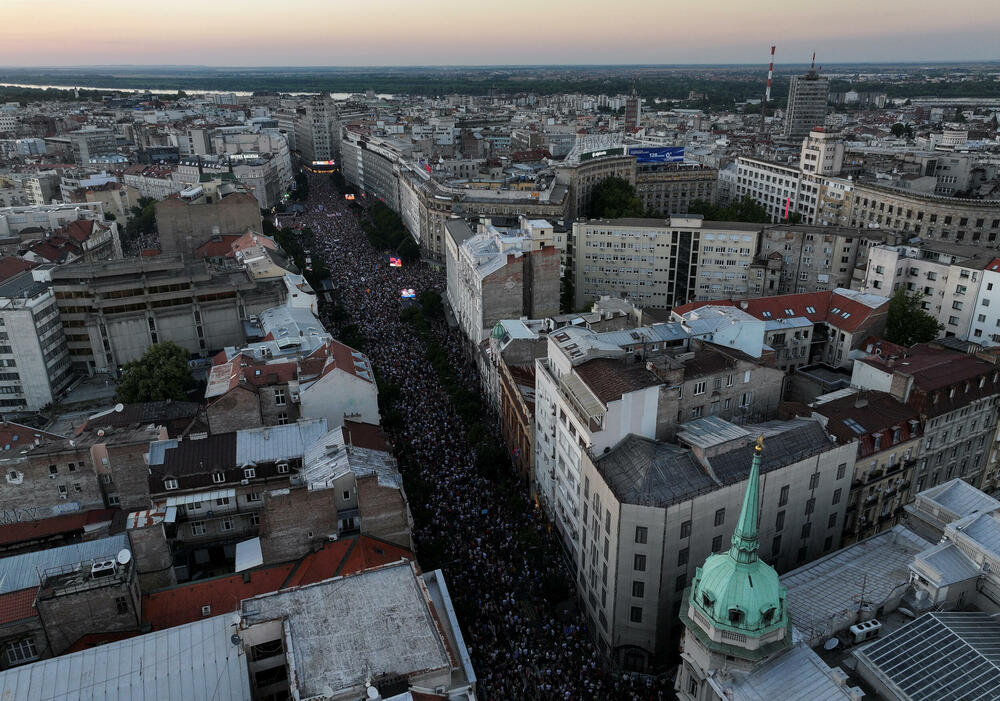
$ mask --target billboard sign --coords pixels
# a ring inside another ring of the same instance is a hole
[[[617,147],[582,153],[581,153],[579,157],[581,161],[589,160],[606,157],[617,156],[621,156],[625,154],[625,149],[621,147]]]
[[[684,147],[629,147],[629,154],[635,156],[637,164],[684,162]]]

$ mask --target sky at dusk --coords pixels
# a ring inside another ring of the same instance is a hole
[[[777,63],[805,63],[815,49],[818,62],[980,60],[1000,59],[1000,1],[967,0],[952,7],[937,0],[846,0],[832,3],[787,0],[686,2],[655,0],[505,0],[499,3],[476,0],[175,0],[167,4],[132,0],[0,0],[0,65],[21,66],[123,64],[163,64],[237,66],[330,66],[693,63],[763,63],[770,45],[777,44]]]

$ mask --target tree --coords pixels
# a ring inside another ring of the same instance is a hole
[[[689,207],[689,212],[702,215],[706,220],[715,221],[732,221],[756,223],[770,223],[770,218],[765,208],[748,195],[743,198],[724,207],[718,206],[703,200],[695,200]]]
[[[627,180],[617,177],[609,177],[595,185],[591,194],[591,203],[589,213],[590,218],[605,218],[609,219],[629,217],[640,217],[644,215],[644,210],[640,199],[636,196],[634,188]]]
[[[888,311],[885,334],[886,339],[893,343],[906,347],[934,340],[944,327],[933,318],[922,309],[922,297],[918,294],[908,294],[905,289],[899,288],[892,296]]]
[[[117,388],[117,400],[126,403],[168,400],[186,400],[195,383],[190,373],[188,364],[190,352],[170,341],[152,345],[139,360],[131,361],[124,366],[123,376]]]

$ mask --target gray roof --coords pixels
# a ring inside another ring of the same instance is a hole
[[[337,697],[351,689],[360,689],[366,681],[366,673],[376,677],[386,674],[406,676],[418,672],[451,669],[451,658],[442,633],[432,613],[427,595],[410,563],[404,562],[346,577],[341,577],[306,586],[263,595],[242,601],[243,625],[284,618],[286,632],[290,635],[294,669],[293,681],[300,697]]]
[[[975,512],[985,513],[1000,508],[1000,501],[988,495],[958,477],[938,486],[925,490],[919,494],[923,501],[930,501],[949,512],[956,518],[964,517]]]
[[[985,514],[974,514],[958,520],[949,525],[945,532],[947,536],[954,539],[960,539],[958,532],[974,542],[982,550],[987,553],[995,560],[1000,559],[1000,515],[996,511]]]
[[[452,239],[458,248],[468,239],[472,237],[474,233],[465,220],[461,218],[452,218],[445,221],[445,227],[448,234]]]
[[[11,592],[39,585],[39,574],[50,568],[107,558],[114,558],[121,550],[129,547],[127,536],[123,533],[105,538],[77,543],[35,552],[21,554],[0,559],[0,593]]]
[[[994,700],[1000,697],[1000,624],[987,614],[979,612],[937,612],[926,614],[897,630],[854,652],[860,663],[869,668],[894,693],[894,697],[914,701]]]
[[[323,437],[327,430],[327,419],[300,419],[294,423],[283,425],[241,430],[237,432],[236,443],[236,465],[241,466],[251,463],[265,463],[303,456],[308,448]]]
[[[781,576],[781,584],[787,588],[786,600],[789,613],[798,636],[810,641],[817,641],[847,628],[855,622],[862,586],[865,591],[865,599],[878,606],[895,594],[901,594],[910,579],[909,565],[915,555],[927,548],[930,543],[903,526],[896,526],[891,529],[841,549]]]
[[[102,645],[71,654],[41,661],[0,672],[0,698],[51,701],[101,700],[106,701],[160,701],[164,699],[183,699],[187,701],[249,701],[251,697],[246,654],[229,640],[235,630],[231,623],[231,614],[205,619],[139,636]]]
[[[755,668],[749,675],[734,674],[731,680],[716,682],[713,677],[713,685],[723,691],[723,697],[738,701],[774,701],[778,699],[807,699],[811,701],[831,701],[851,699],[848,689],[837,682],[833,671],[820,657],[804,644],[798,644]],[[731,690],[732,694],[727,694],[725,690]]]
[[[713,416],[708,416],[681,424],[678,428],[677,439],[687,444],[695,447],[704,448],[739,439],[748,439],[752,436],[749,431],[719,417]]]
[[[919,570],[922,576],[929,578],[933,576],[933,584],[938,587],[944,586],[978,577],[981,573],[980,567],[960,550],[953,542],[947,541],[931,547],[918,554],[914,563],[914,569]]]
[[[360,477],[375,473],[380,487],[402,488],[402,479],[395,460],[389,452],[347,445],[342,427],[338,427],[322,436],[308,447],[304,456],[302,469],[292,478],[295,483],[301,482],[315,488],[332,485],[334,480],[350,472]]]
[[[714,489],[716,485],[689,451],[675,446],[630,433],[607,453],[596,459],[595,466],[620,501],[629,504],[664,507],[687,500],[697,495]]]
[[[765,447],[762,459],[761,470],[763,474],[822,453],[831,449],[832,445],[825,430],[817,420],[801,418],[788,421],[773,421],[744,427],[754,436],[763,434],[765,438]],[[724,484],[733,484],[745,479],[749,474],[754,448],[748,443],[746,446],[711,457],[710,463],[714,472]],[[767,440],[780,437],[776,440]]]

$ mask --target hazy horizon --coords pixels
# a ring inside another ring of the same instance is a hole
[[[4,27],[0,31],[0,66],[11,68],[115,67],[328,68],[700,65],[766,65],[769,46],[777,45],[776,66],[806,64],[815,50],[818,64],[979,62],[999,60],[996,37],[1000,34],[1000,10],[995,0],[970,0],[957,12],[943,12],[940,3],[924,0],[871,2],[848,0],[829,5],[774,0],[761,8],[729,0],[719,0],[710,7],[674,6],[642,0],[620,0],[612,7],[596,0],[554,1],[541,5],[529,0],[513,0],[491,7],[452,0],[430,0],[420,3],[386,0],[374,4],[289,0],[279,6],[264,0],[214,4],[177,0],[150,19],[122,0],[107,0],[98,4],[53,0],[5,0]],[[35,28],[44,19],[44,36]]]

